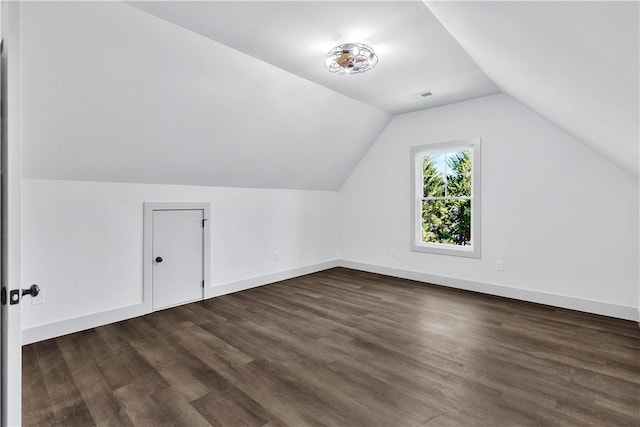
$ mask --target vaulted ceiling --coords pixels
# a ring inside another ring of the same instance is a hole
[[[640,70],[640,2],[626,2],[604,1],[508,2],[431,2],[425,3],[438,19],[500,89],[603,155],[637,176],[639,172]]]
[[[337,190],[394,115],[493,94],[503,91],[633,174],[638,175],[638,2],[429,2],[413,1],[299,2],[177,2],[153,1],[128,3],[94,2],[26,2],[23,6],[23,47],[24,173],[25,177],[226,186]],[[324,55],[336,45],[347,42],[363,42],[372,45],[381,59],[376,68],[364,74],[338,76],[323,69]],[[418,94],[429,91],[435,95],[423,99]]]
[[[391,118],[387,113],[132,7],[119,2],[25,2],[22,6],[23,177],[29,178],[219,186],[226,187],[338,190]]]
[[[497,93],[499,90],[420,0],[408,1],[261,1],[255,2],[185,1],[147,1],[130,3],[143,10],[304,78],[392,114],[398,114],[437,106]],[[323,67],[324,59],[330,49],[340,44],[350,42],[364,43],[373,46],[380,59],[375,69],[361,75],[338,75],[327,72]],[[423,99],[420,93],[430,92],[434,95]]]

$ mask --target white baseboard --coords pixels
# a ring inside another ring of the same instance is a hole
[[[346,260],[341,260],[337,263],[343,267],[363,271],[439,285],[525,301],[613,317],[627,320],[640,321],[640,311],[637,307],[620,305],[536,291],[462,279],[435,275],[419,272]]]
[[[64,335],[89,329],[96,327],[147,314],[151,312],[149,304],[141,303],[110,310],[90,314],[46,324],[26,328],[22,330],[22,344],[25,345]]]
[[[277,282],[336,267],[342,267],[428,283],[542,304],[635,321],[640,321],[640,310],[636,307],[619,305],[548,293],[456,278],[435,275],[419,272],[346,260],[334,260],[325,262],[213,286],[205,289],[205,299],[211,298]],[[151,304],[140,303],[133,305],[28,328],[22,330],[22,341],[24,345],[132,318],[151,313]]]
[[[266,275],[221,284],[205,289],[205,299],[211,298],[236,292],[285,280],[317,272],[340,266],[338,260],[335,260],[325,262],[306,266],[284,271],[273,273]]]
[[[59,321],[22,329],[22,344],[25,345],[100,326],[152,313],[151,302],[147,304],[142,303]],[[337,259],[325,262],[273,273],[262,276],[216,285],[205,289],[205,299],[219,296],[289,279],[339,266]]]

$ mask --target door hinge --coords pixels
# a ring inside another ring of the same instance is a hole
[[[205,286],[205,282],[206,281],[202,280],[202,288],[206,287]]]
[[[201,224],[204,229],[205,226],[205,221],[207,221],[207,219],[202,219],[202,220]]]

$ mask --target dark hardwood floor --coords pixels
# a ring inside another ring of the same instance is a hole
[[[23,421],[25,426],[165,426],[361,426],[365,427],[428,426],[640,426],[640,331],[636,323],[418,283],[399,279],[338,268],[172,309],[23,347]]]

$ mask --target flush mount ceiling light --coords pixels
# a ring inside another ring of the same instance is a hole
[[[325,62],[325,68],[331,72],[341,74],[351,74],[362,73],[371,69],[377,64],[378,58],[372,48],[367,45],[359,43],[346,43],[338,46],[332,49],[327,55]]]

